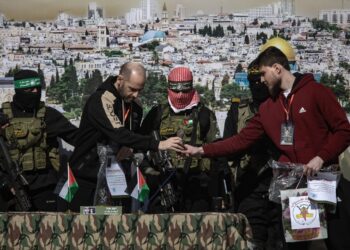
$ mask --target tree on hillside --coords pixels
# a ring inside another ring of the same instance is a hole
[[[15,74],[21,70],[19,66],[19,65],[16,64],[15,68],[14,69],[10,68],[10,69],[5,75],[5,77],[13,77]]]
[[[236,83],[232,83],[234,84],[228,84],[223,86],[221,90],[220,98],[223,99],[232,100],[230,99],[234,97],[238,98],[243,99],[249,98],[251,94],[249,89],[243,89],[239,87]]]
[[[243,68],[241,64],[242,63],[239,63],[236,68],[235,73],[235,74],[238,73],[243,72]]]
[[[229,73],[226,73],[223,78],[221,83],[223,84],[221,85],[225,85],[229,83],[230,77],[228,74]]]
[[[43,89],[46,89],[46,84],[44,74],[40,67],[40,62],[38,65],[37,73],[38,71],[39,76],[42,86]]]
[[[208,106],[212,107],[216,105],[216,102],[214,94],[212,90],[210,90],[206,87],[200,86],[201,85],[198,85],[194,86],[198,93],[201,97],[201,102],[207,106]]]
[[[350,94],[348,90],[347,91],[345,87],[347,83],[344,77],[340,74],[332,75],[334,74],[328,75],[327,73],[323,73],[321,77],[320,82],[331,89],[338,99],[346,111],[346,112],[350,113]]]
[[[62,75],[60,80],[56,82],[53,86],[50,86],[47,90],[47,95],[52,102],[63,104],[63,108],[68,112],[71,112],[77,109],[80,109],[81,103],[81,97],[79,85],[78,83],[76,70],[74,66],[70,65],[65,68],[65,71]]]
[[[156,104],[162,103],[166,103],[167,101],[167,81],[165,76],[163,75],[159,75],[153,72],[150,72],[147,77],[144,89],[143,89],[141,97],[142,102],[146,107],[146,109],[151,107]]]
[[[50,83],[49,87],[50,85],[50,87],[55,85],[55,78],[53,74],[51,77]]]
[[[56,69],[56,78],[55,79],[57,83],[60,79],[57,67]]]
[[[247,35],[245,35],[244,43],[247,44],[249,44],[250,43],[249,36]]]
[[[91,78],[86,78],[86,74],[85,77],[85,81],[82,87],[82,94],[83,92],[82,100],[83,106],[82,104],[82,108],[85,104],[90,95],[95,92],[98,87],[99,86],[101,85],[103,81],[101,73],[99,70],[94,70],[92,73]]]

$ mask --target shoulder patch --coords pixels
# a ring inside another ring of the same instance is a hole
[[[123,126],[119,119],[115,114],[113,106],[116,99],[116,98],[111,92],[107,91],[105,91],[101,97],[102,105],[105,113],[113,128],[118,128],[123,127]]]

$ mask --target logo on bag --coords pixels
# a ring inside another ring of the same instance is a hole
[[[294,199],[290,200],[290,208],[291,220],[294,222],[291,224],[296,224],[303,228],[307,228],[311,226],[315,225],[315,223],[319,224],[317,220],[318,220],[319,216],[318,215],[317,205],[314,203],[310,202],[310,201],[307,196],[300,196],[299,199]]]

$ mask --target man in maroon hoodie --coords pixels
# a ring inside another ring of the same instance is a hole
[[[247,126],[237,135],[224,140],[198,147],[187,145],[184,154],[194,156],[215,157],[235,154],[246,150],[265,134],[270,138],[281,153],[279,161],[304,164],[304,174],[308,176],[313,175],[323,167],[337,162],[339,154],[343,152],[350,143],[350,125],[345,113],[330,90],[321,84],[316,83],[311,74],[292,74],[289,70],[288,60],[280,50],[274,47],[269,47],[257,57],[261,74],[261,79],[268,87],[271,97],[260,106],[259,111],[251,120]],[[350,221],[350,212],[343,206],[338,204],[338,209],[345,209],[339,214],[347,214],[345,219],[333,218],[335,223],[329,220],[329,238],[328,242],[330,249],[350,249],[348,236]],[[347,204],[350,198],[345,196],[339,198],[344,200],[343,204]],[[338,195],[342,193],[339,186]],[[340,231],[344,231],[342,236]],[[339,230],[342,226],[343,230]]]

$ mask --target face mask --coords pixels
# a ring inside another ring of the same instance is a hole
[[[13,98],[13,102],[21,109],[26,111],[27,112],[32,112],[36,109],[38,108],[40,102],[41,96],[41,88],[39,88],[37,92],[25,92],[25,91],[21,89],[17,89],[15,90],[15,94]]]
[[[171,102],[174,106],[174,107],[178,109],[182,109],[189,105],[191,102],[195,94],[195,90],[193,88],[191,91],[187,92],[175,92],[171,90],[168,90],[168,96]]]

